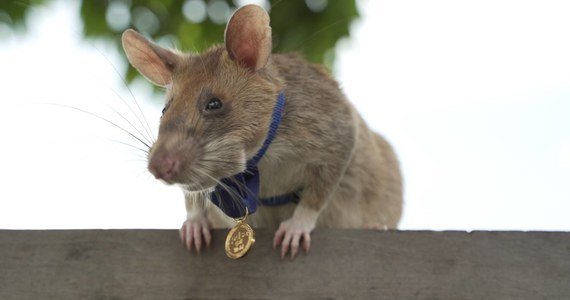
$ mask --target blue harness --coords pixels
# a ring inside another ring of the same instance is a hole
[[[260,199],[257,198],[260,187],[260,174],[257,165],[266,152],[276,134],[282,118],[285,104],[285,96],[283,92],[280,92],[277,98],[276,105],[273,112],[268,134],[261,148],[253,158],[247,161],[247,167],[245,171],[234,176],[222,179],[220,184],[216,186],[214,191],[210,193],[211,201],[221,209],[228,216],[234,218],[239,218],[246,215],[246,207],[248,215],[254,213],[257,207],[257,199],[262,205],[269,206],[277,206],[286,204],[291,202],[298,203],[300,196],[300,192]],[[242,203],[237,202],[241,199]]]

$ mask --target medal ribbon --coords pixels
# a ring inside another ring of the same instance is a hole
[[[272,116],[272,119],[267,136],[261,148],[253,158],[247,161],[247,167],[245,171],[234,176],[222,179],[220,184],[216,186],[214,191],[210,195],[211,201],[221,209],[228,216],[234,218],[240,218],[245,216],[247,207],[248,214],[252,214],[256,211],[257,205],[257,197],[260,187],[260,175],[257,165],[266,152],[275,136],[281,121],[284,109],[285,101],[285,96],[283,90],[278,95]],[[279,205],[287,203],[291,201],[298,202],[298,193],[288,195],[278,196],[260,200],[261,204],[272,205]],[[236,202],[241,199],[242,203]]]

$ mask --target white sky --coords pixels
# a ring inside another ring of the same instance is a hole
[[[340,43],[336,77],[371,127],[387,136],[399,153],[405,178],[405,211],[401,229],[466,230],[483,229],[570,230],[570,54],[570,1],[361,1],[362,19],[353,26],[351,39]],[[118,110],[138,127],[142,128],[123,101],[138,110],[113,66],[122,71],[123,65],[113,48],[103,43],[87,43],[81,39],[77,8],[66,2],[34,11],[29,34],[0,40],[0,94],[4,104],[0,112],[0,175],[0,228],[178,228],[185,216],[182,193],[153,179],[146,170],[145,159],[141,152],[111,140],[137,144],[124,133],[102,121],[74,110],[41,104],[47,102],[76,106],[129,127],[113,110]],[[153,130],[157,127],[161,106],[146,84],[141,83],[131,88]]]

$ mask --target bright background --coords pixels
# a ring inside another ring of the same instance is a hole
[[[386,136],[394,145],[400,157],[405,178],[405,211],[401,229],[516,230],[570,230],[570,1],[359,1],[362,19],[353,25],[351,39],[339,43],[335,75],[346,93],[373,128]],[[136,145],[136,141],[112,125],[77,110],[41,103],[56,103],[84,109],[134,131],[116,111],[129,120],[141,131],[143,127],[133,113],[140,115],[135,99],[154,132],[162,106],[146,82],[138,82],[128,90],[115,69],[122,70],[124,66],[115,50],[105,43],[88,43],[81,39],[77,4],[73,1],[59,1],[52,5],[33,10],[29,34],[19,35],[0,25],[0,34],[8,38],[0,39],[0,175],[0,228],[17,229],[66,228],[178,228],[185,216],[182,193],[153,179],[147,171],[144,153],[122,143]]]

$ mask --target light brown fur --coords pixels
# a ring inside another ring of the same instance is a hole
[[[275,139],[259,166],[262,176],[260,198],[285,194],[299,190],[314,182],[316,193],[322,197],[302,198],[303,204],[322,212],[317,222],[317,227],[360,228],[367,226],[391,229],[396,228],[402,212],[402,185],[398,162],[393,150],[384,138],[371,131],[341,92],[336,82],[318,66],[306,62],[298,54],[271,55],[271,67],[275,68],[279,81],[283,81],[287,102],[284,117]],[[254,226],[275,228],[283,221],[291,217],[295,204],[282,207],[261,207],[250,219]],[[211,214],[216,214],[214,226],[219,227],[233,226],[233,220],[229,219],[216,207],[210,207]]]
[[[245,170],[246,161],[255,155],[265,140],[278,93],[283,90],[286,100],[282,121],[275,137],[267,152],[258,165],[261,175],[260,198],[302,191],[299,205],[289,204],[278,207],[262,207],[247,220],[256,227],[278,227],[274,244],[282,246],[282,255],[286,254],[290,246],[292,256],[296,255],[299,244],[303,240],[305,250],[309,249],[311,231],[316,227],[396,229],[402,210],[402,181],[398,162],[393,150],[385,139],[371,131],[342,93],[337,83],[322,67],[306,62],[301,56],[294,54],[268,54],[271,48],[269,19],[260,7],[246,6],[237,11],[228,25],[225,47],[217,46],[199,55],[177,53],[152,44],[133,31],[124,32],[123,41],[130,62],[148,78],[167,87],[167,108],[161,120],[159,135],[149,154],[149,170],[157,177],[167,182],[180,184],[185,191],[188,217],[181,232],[187,247],[201,249],[202,237],[209,243],[208,224],[218,227],[229,227],[235,223],[209,202],[207,192],[223,178],[232,176]],[[221,98],[224,106],[214,114],[204,110],[204,104],[213,97]]]

